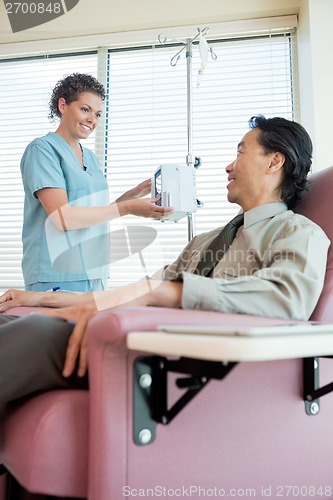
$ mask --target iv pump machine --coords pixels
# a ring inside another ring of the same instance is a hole
[[[196,211],[197,209],[196,186],[196,173],[195,168],[185,164],[163,164],[157,168],[152,179],[152,197],[160,197],[156,204],[167,207],[174,207],[174,212],[160,220],[165,221],[172,221],[176,222],[187,215]]]

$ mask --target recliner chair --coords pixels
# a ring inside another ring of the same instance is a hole
[[[256,491],[257,497],[265,491],[275,498],[289,486],[306,488],[309,494],[330,487],[333,450],[330,441],[333,396],[325,396],[319,415],[311,417],[305,414],[302,398],[302,359],[268,362],[240,363],[223,381],[213,381],[168,425],[158,425],[156,439],[151,445],[139,446],[133,442],[133,362],[145,353],[129,351],[126,346],[126,333],[133,331],[155,330],[159,324],[229,325],[234,324],[271,324],[272,319],[252,316],[154,308],[120,308],[101,312],[89,323],[88,332],[90,391],[53,391],[30,398],[13,409],[4,422],[4,438],[0,451],[0,461],[22,486],[32,492],[65,497],[87,497],[91,500],[116,500],[150,490],[156,495],[165,488],[173,492],[189,492],[191,487],[192,498],[200,498],[198,487],[207,492],[217,488],[231,494],[237,490],[244,496],[247,489]],[[333,166],[312,176],[312,191],[305,194],[298,210],[319,224],[332,241],[333,225],[330,219],[333,201]],[[330,247],[324,289],[311,319],[333,323],[333,248]],[[321,365],[321,376],[328,377],[331,371],[330,359]],[[176,398],[179,390],[171,386],[170,399]],[[30,309],[20,308],[11,313],[26,314]]]

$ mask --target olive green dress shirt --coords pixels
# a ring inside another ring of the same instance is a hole
[[[155,276],[168,280],[183,280],[182,309],[193,309],[211,310],[229,313],[240,313],[298,320],[307,320],[315,307],[323,287],[328,249],[331,242],[319,226],[302,215],[296,214],[283,203],[271,203],[254,208],[244,213],[244,225],[240,227],[232,244],[216,265],[210,277],[205,277],[193,274],[198,262],[211,242],[222,228],[197,236],[190,241],[177,260]]]

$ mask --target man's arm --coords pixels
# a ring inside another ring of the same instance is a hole
[[[70,307],[57,309],[43,313],[49,316],[57,317],[71,321],[76,323],[68,343],[63,372],[63,376],[67,377],[71,375],[75,368],[77,359],[79,359],[78,375],[83,377],[87,369],[87,347],[86,330],[88,322],[101,310],[122,306],[157,306],[175,308],[180,307],[182,294],[182,283],[178,282],[171,282],[145,279],[114,291],[96,292],[92,294],[94,299]]]
[[[93,299],[92,293],[51,292],[31,292],[13,289],[10,289],[0,296],[0,312],[2,313],[14,307],[24,306],[31,307],[45,307],[56,308],[74,305],[86,302]]]
[[[324,283],[327,255],[329,240],[320,228],[300,221],[297,225],[286,224],[264,249],[257,251],[258,260],[253,259],[253,254],[244,252],[239,254],[246,256],[240,262],[235,259],[237,252],[227,257],[225,267],[221,266],[221,273],[216,275],[211,279],[196,275],[190,272],[183,272],[182,308],[187,309],[212,310],[227,313],[237,313],[296,320],[307,320],[311,315],[319,299]],[[259,259],[260,253],[263,260]]]
[[[122,287],[115,291],[108,291],[81,293],[63,292],[31,292],[12,289],[5,292],[0,298],[0,312],[3,313],[14,307],[26,306],[27,307],[36,307],[59,308],[71,306],[77,306],[91,302],[95,303],[98,310],[101,310],[122,305],[151,305],[169,307],[179,307],[181,302],[181,284],[177,283],[165,282],[161,280],[147,279],[146,278],[135,283]]]
[[[101,310],[122,306],[144,306],[181,307],[182,283],[176,282],[167,282],[156,280],[145,279],[114,291],[107,291],[81,294],[54,292],[28,292],[13,290],[7,291],[0,299],[2,311],[17,306],[41,306],[54,308],[54,310],[44,311],[40,314],[61,318],[76,323],[69,340],[64,365],[63,374],[66,378],[73,373],[75,368],[77,359],[79,359],[78,375],[83,377],[87,369],[87,351],[86,330],[88,322]],[[70,307],[62,307],[66,305]]]
[[[182,289],[182,282],[167,281],[145,278],[141,280],[113,291],[106,291],[94,292],[92,295],[98,311],[114,307],[125,306],[152,306],[176,308],[181,307]]]

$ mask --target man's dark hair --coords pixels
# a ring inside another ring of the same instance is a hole
[[[65,99],[66,103],[68,104],[79,99],[79,95],[85,92],[93,93],[99,96],[104,102],[105,98],[105,90],[102,84],[95,78],[88,74],[74,73],[58,81],[53,90],[49,104],[50,114],[49,112],[49,117],[52,121],[56,117],[61,118],[61,114],[58,108],[58,102],[61,97]]]
[[[278,152],[283,153],[285,157],[284,170],[284,177],[280,187],[282,200],[287,204],[288,208],[292,209],[296,206],[300,199],[303,191],[309,189],[307,177],[312,163],[312,151],[313,151],[311,138],[303,126],[298,123],[291,121],[281,117],[267,118],[261,115],[252,117],[249,121],[249,125],[251,129],[260,128],[260,133],[257,140],[262,147],[268,152]]]

